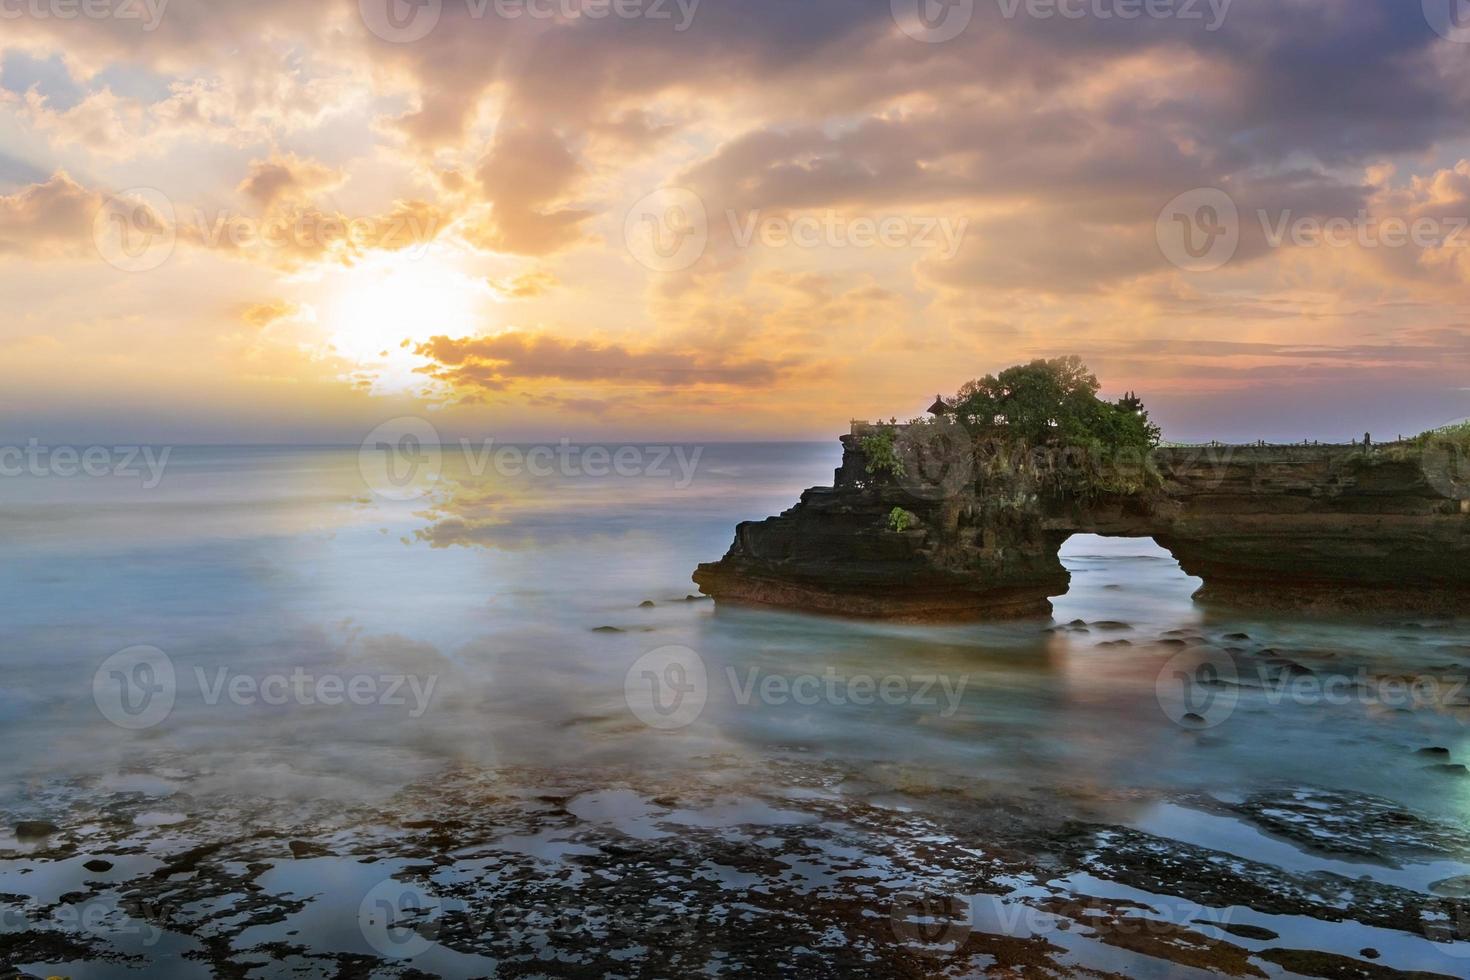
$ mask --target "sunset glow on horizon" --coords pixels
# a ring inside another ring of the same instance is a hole
[[[99,0],[88,15],[63,17],[49,3],[11,4],[0,22],[0,237],[5,440],[355,443],[387,418],[424,415],[445,435],[493,432],[501,438],[827,439],[854,418],[912,417],[968,380],[1032,358],[1080,354],[1114,396],[1136,389],[1170,439],[1346,439],[1370,429],[1411,433],[1470,415],[1470,35],[1417,1],[1317,0],[1156,4],[1167,16],[1113,17],[1110,4],[952,3],[909,0],[526,2]]]

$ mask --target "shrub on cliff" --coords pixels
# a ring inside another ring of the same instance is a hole
[[[895,432],[893,428],[883,428],[861,438],[860,444],[867,461],[867,467],[870,473],[877,474],[885,473],[894,478],[901,477],[904,473],[903,461],[898,454],[895,442]]]
[[[978,440],[1050,454],[1058,465],[1048,466],[1057,488],[1079,493],[1137,493],[1155,481],[1153,471],[1145,462],[1149,452],[1159,444],[1160,432],[1140,400],[1131,394],[1113,403],[1098,397],[1100,384],[1079,357],[1069,356],[1018,365],[964,385],[953,402],[955,414]]]

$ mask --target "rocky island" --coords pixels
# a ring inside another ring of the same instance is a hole
[[[846,615],[903,619],[1002,618],[1047,614],[1050,598],[1067,592],[1069,577],[1057,554],[1073,533],[1152,538],[1174,555],[1186,573],[1204,580],[1195,598],[1230,604],[1454,612],[1470,611],[1470,443],[1464,425],[1390,443],[1182,446],[1162,444],[1139,399],[1100,400],[1097,381],[1075,357],[1023,365],[966,386],[955,399],[937,401],[929,417],[904,424],[854,423],[832,486],[808,489],[795,507],[776,517],[741,524],[723,560],[698,566],[693,581],[715,599]]]

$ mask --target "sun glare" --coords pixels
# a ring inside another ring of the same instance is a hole
[[[493,296],[485,283],[458,270],[451,257],[431,251],[416,258],[399,253],[379,255],[343,272],[336,283],[329,284],[329,296],[322,320],[327,332],[326,341],[333,352],[353,362],[361,372],[372,378],[376,393],[393,394],[420,388],[425,380],[413,370],[427,362],[413,351],[418,344],[440,334],[459,338],[477,332]]]

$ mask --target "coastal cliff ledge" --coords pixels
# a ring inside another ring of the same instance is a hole
[[[724,559],[699,566],[693,577],[701,591],[722,602],[749,603],[852,616],[918,620],[1010,618],[1049,613],[1050,598],[1066,592],[1070,578],[1057,553],[1073,533],[1153,538],[1204,584],[1195,597],[1229,604],[1454,613],[1470,613],[1470,499],[1464,459],[1432,444],[1160,447],[1125,464],[1076,456],[1054,447],[1019,452],[979,441],[942,417],[934,423],[883,427],[908,465],[886,467],[870,459],[869,426],[841,438],[845,455],[830,488],[807,489],[796,506],[776,517],[741,524]],[[1133,485],[1127,492],[1079,490],[1068,469],[1096,469],[1099,465],[1136,467],[1127,480],[1102,481],[1101,486]]]

